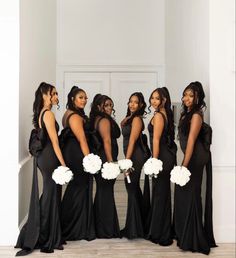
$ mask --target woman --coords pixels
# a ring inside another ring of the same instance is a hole
[[[59,127],[51,110],[52,106],[58,104],[58,95],[55,87],[42,81],[35,94],[35,98],[33,106],[33,124],[36,129],[42,132],[43,138],[40,140],[44,143],[42,149],[35,161],[43,177],[43,191],[39,202],[38,191],[37,173],[34,173],[28,220],[27,222],[20,232],[16,246],[18,248],[22,248],[22,250],[17,253],[16,256],[22,256],[32,252],[34,249],[39,248],[41,252],[50,253],[54,251],[54,249],[63,249],[62,242],[61,228],[59,219],[60,189],[52,179],[52,173],[59,165],[66,166],[60,149],[57,135]]]
[[[149,99],[150,106],[154,109],[154,114],[148,126],[152,156],[154,158],[160,159],[163,163],[163,170],[159,173],[157,178],[153,177],[152,180],[152,199],[150,212],[147,225],[147,238],[153,242],[165,246],[172,244],[171,225],[171,200],[170,177],[170,173],[176,162],[176,154],[177,148],[174,139],[175,133],[174,128],[173,113],[171,107],[171,100],[167,88],[163,87],[164,88],[158,88],[153,91]]]
[[[118,147],[117,140],[120,136],[120,131],[119,127],[115,121],[111,116],[114,111],[114,105],[112,100],[108,96],[99,94],[95,96],[92,105],[90,115],[91,130],[93,130],[94,138],[94,152],[102,158],[102,163],[108,162],[112,162],[117,161],[118,151]],[[100,173],[95,175],[96,183],[96,192],[94,202],[95,221],[96,235],[97,238],[115,238],[120,237],[120,232],[118,219],[114,196],[114,189],[115,179],[108,180],[103,178]],[[95,142],[95,136],[97,140]]]
[[[92,204],[92,175],[84,171],[83,164],[83,158],[90,153],[88,141],[89,137],[89,127],[88,120],[84,112],[84,108],[87,102],[87,96],[85,91],[74,85],[68,95],[67,109],[63,117],[62,122],[64,128],[61,134],[61,141],[63,154],[66,162],[74,174],[73,179],[67,186],[62,202],[62,211],[61,220],[63,236],[66,240],[79,240],[84,239],[89,240],[93,240],[95,236],[94,220]]]
[[[179,125],[179,135],[180,145],[184,155],[182,166],[187,167],[191,174],[190,180],[186,185],[182,187],[178,185],[175,186],[174,209],[174,228],[178,245],[181,249],[196,252],[200,252],[204,254],[209,254],[210,248],[216,246],[213,234],[212,223],[212,201],[211,197],[212,193],[211,178],[211,170],[207,175],[207,181],[204,226],[202,219],[202,208],[201,191],[203,172],[204,166],[209,162],[211,162],[211,158],[209,149],[206,150],[202,136],[203,125],[203,110],[206,106],[204,99],[205,95],[203,88],[200,82],[191,82],[185,89],[183,93],[182,102],[183,110],[181,114]]]
[[[124,236],[129,239],[140,238],[144,237],[144,230],[143,223],[145,210],[144,209],[143,197],[140,186],[140,176],[142,168],[145,162],[149,157],[147,150],[147,146],[143,146],[142,136],[142,132],[144,129],[143,116],[147,113],[145,112],[146,104],[142,92],[135,92],[130,96],[128,104],[127,114],[121,123],[123,138],[123,144],[124,154],[126,159],[131,159],[133,163],[134,170],[130,173],[126,173],[125,182],[126,188],[128,195],[128,204],[127,211],[125,228],[121,232],[122,236]],[[129,184],[126,177],[129,175],[131,181]]]

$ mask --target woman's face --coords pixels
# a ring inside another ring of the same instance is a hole
[[[58,97],[58,93],[55,87],[53,87],[53,88],[50,95],[51,95],[51,104],[54,105],[58,105],[59,101]]]
[[[188,89],[189,90],[184,91],[182,101],[185,106],[189,109],[191,109],[192,105],[193,107],[194,99],[194,92],[192,90]]]
[[[129,109],[131,113],[132,114],[137,111],[140,107],[139,106],[139,100],[137,96],[132,96],[129,101],[128,106]]]
[[[157,110],[161,103],[161,101],[159,93],[156,91],[152,94],[150,101],[151,106],[156,110]]]
[[[104,112],[109,115],[111,116],[114,105],[112,101],[109,99],[105,101],[103,108],[103,112]]]
[[[77,93],[74,100],[74,104],[76,108],[84,109],[84,107],[85,107],[87,103],[87,98],[88,100],[86,93],[83,91],[81,91]]]

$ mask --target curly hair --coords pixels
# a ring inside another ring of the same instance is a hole
[[[99,110],[99,106],[104,108],[105,103],[108,99],[109,100],[113,103],[113,101],[110,97],[106,96],[108,95],[96,94],[91,105],[91,109],[89,117],[90,119],[90,124],[91,130],[96,129],[94,128],[96,117],[99,116],[104,117],[110,120],[110,121],[114,119],[109,115],[103,111]],[[115,114],[115,110],[113,108],[112,113],[113,111],[113,115]]]
[[[156,91],[159,95],[160,99],[160,103],[155,112],[160,112],[160,108],[162,105],[165,109],[167,116],[167,122],[168,120],[167,127],[167,132],[173,142],[175,138],[175,132],[174,119],[173,112],[172,108],[170,95],[168,89],[165,87],[161,87],[163,88],[156,88],[151,94],[149,98],[149,104],[150,104],[148,108],[150,112],[152,94],[153,95]],[[164,106],[163,104],[164,102]]]
[[[135,96],[138,98],[138,103],[139,107],[137,111],[135,111],[132,115],[130,110],[128,106],[127,111],[126,117],[130,116],[130,114],[132,116],[125,122],[127,123],[131,123],[134,118],[134,117],[138,116],[145,117],[145,116],[147,113],[145,110],[147,106],[143,95],[141,92],[136,92],[130,95],[129,100],[127,104],[128,105],[132,97]]]
[[[36,129],[39,128],[39,119],[40,113],[43,108],[44,104],[43,96],[44,94],[48,94],[49,91],[52,96],[52,91],[55,87],[52,85],[45,82],[41,82],[38,88],[35,93],[35,97],[33,105],[33,116],[32,123],[33,125]]]
[[[84,109],[76,107],[74,103],[74,101],[76,97],[76,95],[80,93],[81,92],[87,93],[85,91],[77,86],[73,86],[68,94],[67,99],[67,101],[66,108],[71,110],[78,114],[84,118],[88,118],[87,117],[85,114]]]
[[[204,100],[205,96],[205,95],[202,84],[200,82],[196,81],[195,82],[191,82],[184,90],[182,96],[182,109],[180,117],[179,126],[185,135],[186,134],[187,134],[190,128],[190,122],[194,113],[197,113],[202,114],[204,108],[205,110],[206,108],[206,104]],[[191,90],[193,93],[194,97],[193,101],[193,105],[189,111],[188,108],[188,107],[184,105],[183,99],[184,97],[184,95],[187,90]]]

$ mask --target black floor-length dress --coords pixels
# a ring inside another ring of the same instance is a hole
[[[177,244],[180,248],[187,251],[198,252],[205,254],[209,254],[211,247],[216,247],[213,233],[212,220],[212,179],[211,156],[210,151],[205,148],[201,137],[201,131],[196,140],[192,156],[188,165],[188,168],[191,174],[189,183],[182,187],[177,185],[175,186],[174,207],[174,228]],[[201,190],[202,185],[203,171],[206,165],[207,176],[206,195],[204,222],[203,221]],[[188,134],[184,133],[181,121],[179,127],[179,138],[181,148],[184,154],[187,146]]]
[[[84,156],[81,149],[80,144],[73,133],[69,126],[69,120],[72,115],[79,115],[75,113],[71,113],[67,118],[66,126],[63,130],[61,134],[60,139],[62,146],[63,155],[68,168],[69,166],[73,173],[73,180],[70,181],[66,188],[63,198],[61,206],[61,221],[63,237],[67,240],[79,240],[83,239],[87,240],[91,240],[95,239],[94,216],[93,210],[92,195],[92,191],[93,177],[88,173],[84,171],[83,164],[83,160]],[[87,135],[87,139],[89,140],[89,124],[86,119],[84,125],[85,134]]]
[[[116,207],[114,195],[114,189],[115,179],[109,180],[102,178],[101,172],[95,175],[96,185],[96,192],[94,202],[95,225],[96,231],[96,238],[115,238],[120,237],[120,231],[119,224]],[[120,131],[119,127],[116,122],[112,119],[110,119],[111,127],[111,143],[112,155],[113,161],[117,161],[118,153],[118,147],[117,140],[120,136]],[[100,148],[99,148],[94,152],[102,158],[102,163],[105,163],[107,160],[104,147],[103,145],[103,141],[97,129],[96,130],[96,135],[98,139]],[[96,128],[98,128],[99,123],[103,117],[100,117],[97,123]]]
[[[41,116],[41,120],[42,130],[44,130],[45,144],[43,149],[37,158],[35,158],[33,181],[29,211],[28,220],[21,230],[15,247],[24,249],[17,253],[17,257],[32,252],[33,249],[41,249],[42,252],[53,252],[54,249],[62,249],[62,242],[63,244],[59,214],[60,198],[61,186],[58,186],[52,178],[52,173],[60,164],[56,156],[46,129],[43,119],[44,113],[49,110],[44,110]],[[37,165],[40,170],[43,178],[43,191],[39,200],[39,196],[37,172]],[[58,124],[56,122],[56,129],[59,130]]]
[[[148,217],[147,234],[146,238],[153,242],[164,246],[172,244],[173,240],[171,228],[172,225],[171,220],[171,200],[170,177],[170,173],[174,166],[176,162],[176,155],[177,147],[173,140],[172,142],[168,136],[167,125],[167,121],[164,115],[160,113],[163,117],[164,121],[164,128],[161,136],[159,149],[160,147],[159,158],[163,163],[163,170],[159,172],[158,177],[156,178],[152,177],[152,194],[151,207],[150,212]],[[150,121],[148,128],[150,139],[151,150],[153,150],[153,126]]]
[[[143,214],[148,214],[144,207],[150,207],[145,202],[143,196],[140,186],[140,177],[143,165],[149,157],[149,153],[144,150],[142,142],[141,143],[142,131],[139,137],[136,142],[134,147],[131,159],[133,164],[134,171],[129,175],[132,183],[128,183],[127,178],[125,178],[125,184],[128,196],[128,202],[126,218],[125,227],[121,231],[121,235],[129,239],[140,238],[144,238],[144,224],[146,219]],[[132,123],[129,122],[124,125],[122,129],[123,141],[123,146],[124,154],[125,156],[127,151],[132,127]],[[147,185],[148,179],[146,176],[145,181],[145,186]],[[143,131],[144,129],[144,123],[143,125]]]

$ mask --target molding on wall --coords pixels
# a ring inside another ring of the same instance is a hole
[[[165,67],[165,65],[159,64],[126,64],[124,61],[124,64],[83,64],[79,63],[75,64],[57,64],[57,68],[58,72],[108,72],[156,72],[161,70],[164,71]]]
[[[27,156],[19,162],[19,171],[17,172],[21,173],[20,172],[23,166],[24,167],[33,157],[30,155]]]
[[[19,230],[21,230],[23,226],[24,226],[28,219],[28,212],[20,223],[19,226]]]
[[[235,173],[235,172],[236,167],[234,166],[214,166],[214,163],[212,169],[213,169],[213,173],[215,172],[219,173],[224,172],[231,173]]]

